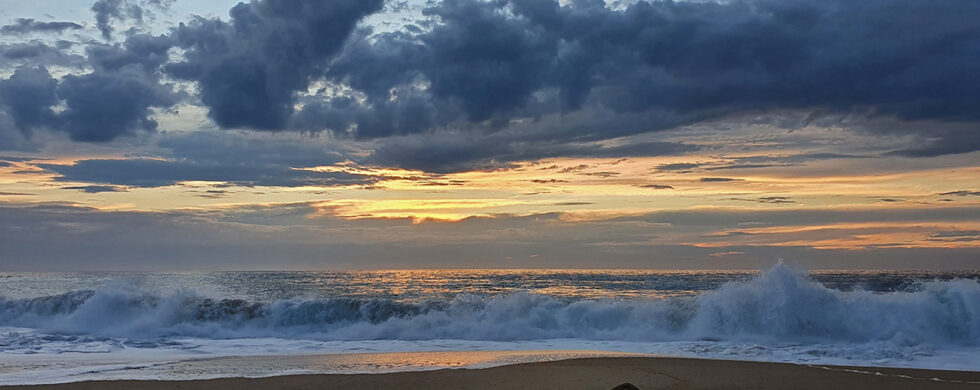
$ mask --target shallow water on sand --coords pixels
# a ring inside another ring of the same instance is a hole
[[[605,357],[650,356],[643,354],[620,353],[605,351],[432,351],[428,352],[354,353],[339,354],[239,356],[200,358],[193,356],[173,356],[174,360],[164,361],[147,357],[131,357],[117,356],[105,359],[93,359],[89,357],[72,356],[29,358],[18,367],[0,365],[0,385],[15,384],[61,383],[91,380],[122,380],[131,379],[154,380],[193,380],[232,377],[264,377],[282,375],[311,374],[354,374],[445,369],[450,368],[483,368],[503,365],[582,358]],[[38,370],[27,367],[28,360],[46,369]]]

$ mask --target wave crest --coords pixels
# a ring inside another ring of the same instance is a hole
[[[885,293],[830,290],[803,273],[779,264],[748,281],[731,283],[696,297],[659,300],[606,301],[571,301],[527,293],[492,296],[461,295],[450,301],[409,303],[387,300],[361,300],[344,298],[258,302],[203,297],[190,291],[180,291],[168,296],[155,296],[127,289],[107,289],[75,292],[39,298],[11,300],[0,298],[0,326],[26,327],[49,333],[148,339],[175,336],[213,338],[268,337],[325,340],[369,340],[382,339],[421,340],[447,339],[505,341],[569,338],[595,340],[646,341],[736,340],[805,343],[861,342],[888,341],[908,345],[974,346],[980,343],[980,283],[974,280],[921,282],[914,290]]]

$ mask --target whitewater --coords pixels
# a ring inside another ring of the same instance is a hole
[[[980,275],[973,273],[808,273],[779,264],[761,273],[621,271],[439,271],[388,273],[250,273],[142,275],[91,275],[9,274],[0,284],[0,384],[55,382],[92,379],[196,378],[224,376],[263,376],[302,372],[369,372],[454,366],[452,359],[396,364],[398,352],[499,351],[462,366],[474,366],[622,353],[800,363],[980,370]],[[260,357],[375,353],[391,357],[383,363],[350,366],[316,362],[271,365]],[[220,364],[220,358],[253,357],[252,364]],[[224,369],[201,368],[217,364]]]

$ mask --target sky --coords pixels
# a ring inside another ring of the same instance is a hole
[[[608,268],[717,269],[765,267],[779,261],[813,269],[980,269],[980,22],[980,2],[973,0],[759,0],[730,1],[474,0],[254,0],[249,2],[170,0],[0,0],[0,271],[151,270],[323,270],[441,268]]]

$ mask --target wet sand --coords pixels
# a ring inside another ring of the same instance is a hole
[[[577,389],[606,390],[628,382],[640,389],[938,389],[980,389],[980,372],[825,366],[678,358],[638,357],[603,357],[520,364],[480,369],[453,369],[375,374],[344,374],[296,375],[261,378],[232,378],[183,381],[94,381],[32,386],[0,386],[2,390],[25,389],[91,390],[166,389],[210,390],[307,389]]]

